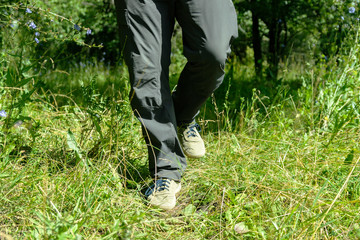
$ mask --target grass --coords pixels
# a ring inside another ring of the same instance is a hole
[[[183,186],[175,210],[164,212],[147,206],[140,193],[149,183],[146,150],[141,138],[140,125],[132,115],[129,104],[125,98],[113,95],[117,99],[115,104],[101,112],[101,120],[97,126],[88,105],[67,105],[55,107],[44,103],[42,95],[36,95],[37,100],[27,106],[27,114],[40,125],[35,142],[30,141],[29,126],[25,124],[13,130],[13,134],[19,137],[17,141],[8,141],[10,155],[3,152],[0,164],[0,230],[2,239],[243,239],[360,239],[359,212],[360,198],[359,167],[359,128],[342,128],[335,134],[317,129],[307,130],[305,118],[296,104],[289,111],[290,99],[282,100],[283,104],[267,107],[265,116],[260,113],[262,105],[258,102],[252,111],[244,115],[245,126],[240,130],[229,131],[226,127],[227,117],[223,112],[215,112],[216,118],[211,120],[200,117],[199,121],[203,128],[203,134],[207,147],[207,155],[200,160],[189,159],[189,165],[182,182]],[[22,151],[18,144],[29,144],[30,152]],[[204,111],[200,116],[207,116]]]
[[[140,125],[131,112],[127,96],[129,91],[128,76],[121,62],[116,69],[88,58],[68,69],[56,68],[51,54],[37,57],[34,32],[27,27],[27,16],[30,21],[35,14],[21,14],[24,28],[8,28],[10,34],[3,34],[5,46],[0,59],[0,110],[6,110],[9,116],[0,118],[0,239],[239,239],[360,239],[359,107],[360,53],[357,33],[345,39],[337,57],[297,62],[298,57],[281,65],[280,81],[272,82],[255,78],[250,65],[251,55],[243,62],[232,61],[223,84],[207,102],[199,115],[198,121],[202,127],[208,153],[201,159],[188,159],[188,168],[182,180],[182,189],[175,209],[167,212],[148,206],[140,192],[150,184],[146,148],[142,139]],[[181,55],[181,36],[173,39],[174,48],[170,70],[170,81],[172,90],[186,61]],[[45,14],[37,23],[42,36],[46,36],[46,22],[51,21]],[[15,20],[19,15],[13,8],[10,14]],[[73,40],[70,35],[61,40]],[[55,36],[51,30],[49,39]]]
[[[291,82],[289,78],[300,78],[291,69],[283,77],[284,81],[271,91],[276,94],[267,95],[256,89],[246,65],[241,67],[235,62],[229,70],[223,85],[207,102],[199,115],[198,121],[202,127],[208,153],[201,159],[188,159],[188,168],[182,180],[182,187],[176,208],[167,212],[147,206],[141,192],[151,181],[148,176],[146,147],[142,139],[140,125],[133,115],[127,97],[129,91],[124,67],[113,69],[100,63],[76,68],[68,73],[61,71],[50,73],[46,76],[43,87],[33,95],[31,101],[25,101],[22,110],[22,122],[17,122],[6,132],[0,132],[0,239],[285,239],[360,239],[360,217],[359,146],[358,87],[359,77],[358,48],[354,48],[348,58],[337,66],[335,61],[312,66],[308,73],[301,76],[303,83]],[[5,94],[0,97],[0,106],[7,106],[12,91],[24,91],[20,89],[3,88]],[[171,81],[175,80],[181,69],[183,58],[172,67]],[[0,127],[4,126],[5,120],[0,117]],[[244,98],[239,97],[239,88]]]

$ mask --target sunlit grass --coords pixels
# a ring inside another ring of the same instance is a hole
[[[41,108],[41,104],[28,106],[33,118],[42,124],[36,141],[31,143],[32,152],[28,155],[10,155],[2,160],[0,166],[0,186],[1,232],[16,239],[20,238],[41,239],[45,238],[124,239],[275,239],[279,238],[296,239],[302,238],[327,239],[354,239],[360,235],[358,223],[360,217],[358,212],[360,192],[358,180],[359,137],[357,129],[350,129],[339,132],[331,143],[327,146],[331,133],[307,132],[298,123],[287,125],[290,119],[270,117],[260,122],[254,131],[228,132],[220,128],[214,131],[217,122],[225,122],[221,113],[211,122],[200,120],[208,151],[204,158],[197,160],[189,159],[189,167],[183,178],[183,189],[179,195],[177,207],[168,213],[147,207],[139,191],[148,184],[146,150],[141,138],[140,126],[131,113],[129,103],[125,100],[120,111],[124,115],[120,121],[112,120],[115,109],[103,113],[101,127],[104,137],[101,139],[86,111],[80,107],[69,106],[57,109]],[[83,154],[81,160],[69,146],[67,138],[69,128],[73,133]],[[278,115],[282,111],[280,106],[271,110]],[[235,224],[240,224],[240,234],[234,230]],[[95,153],[87,154],[97,146]],[[24,135],[29,130],[23,129]]]

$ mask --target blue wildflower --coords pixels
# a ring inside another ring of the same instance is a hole
[[[0,117],[7,117],[7,112],[6,114],[5,110],[1,110],[0,113]]]
[[[87,30],[86,34],[89,35],[91,35],[92,31],[91,29],[87,29]]]
[[[34,37],[36,38],[34,39],[36,43],[39,43],[40,42],[38,38]]]
[[[35,32],[35,36],[39,36],[41,34],[39,32]]]
[[[344,18],[345,17],[341,16],[341,19],[344,20]]]
[[[37,27],[33,21],[32,21],[28,23],[28,26],[33,29],[36,29]]]
[[[349,10],[350,15],[351,14],[355,13],[355,8],[354,7],[350,7]]]
[[[32,11],[28,8],[27,7],[25,12],[28,13],[32,13]]]
[[[81,31],[79,30],[81,29],[79,25],[75,24],[74,27],[77,31]]]

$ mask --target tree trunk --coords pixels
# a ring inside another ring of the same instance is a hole
[[[269,63],[268,76],[273,79],[277,79],[278,63],[277,49],[276,38],[277,35],[276,30],[276,23],[275,25],[273,20],[271,24],[269,27]]]
[[[279,0],[273,0],[272,3],[272,12],[273,12],[272,16],[268,25],[269,31],[269,62],[268,77],[276,81],[278,73],[279,55],[279,47],[281,28],[281,24],[278,11],[279,11]]]
[[[257,77],[261,77],[262,75],[262,55],[261,42],[261,38],[259,28],[259,19],[256,13],[256,9],[254,10],[252,10],[252,37],[254,56],[255,70]],[[252,2],[255,2],[255,0],[252,0]]]

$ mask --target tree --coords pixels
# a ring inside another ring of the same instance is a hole
[[[252,45],[254,52],[254,60],[255,70],[258,77],[262,77],[263,73],[263,68],[262,64],[264,61],[263,56],[265,55],[269,66],[266,71],[268,79],[276,80],[278,75],[279,63],[281,59],[285,57],[286,52],[284,50],[291,38],[297,35],[297,32],[304,31],[311,35],[311,28],[316,28],[313,23],[313,19],[316,18],[318,10],[322,7],[325,1],[321,0],[317,1],[313,0],[294,0],[290,1],[278,0],[240,0],[235,2],[235,5],[240,14],[250,10],[252,18]],[[263,49],[264,42],[267,44],[267,50]]]

